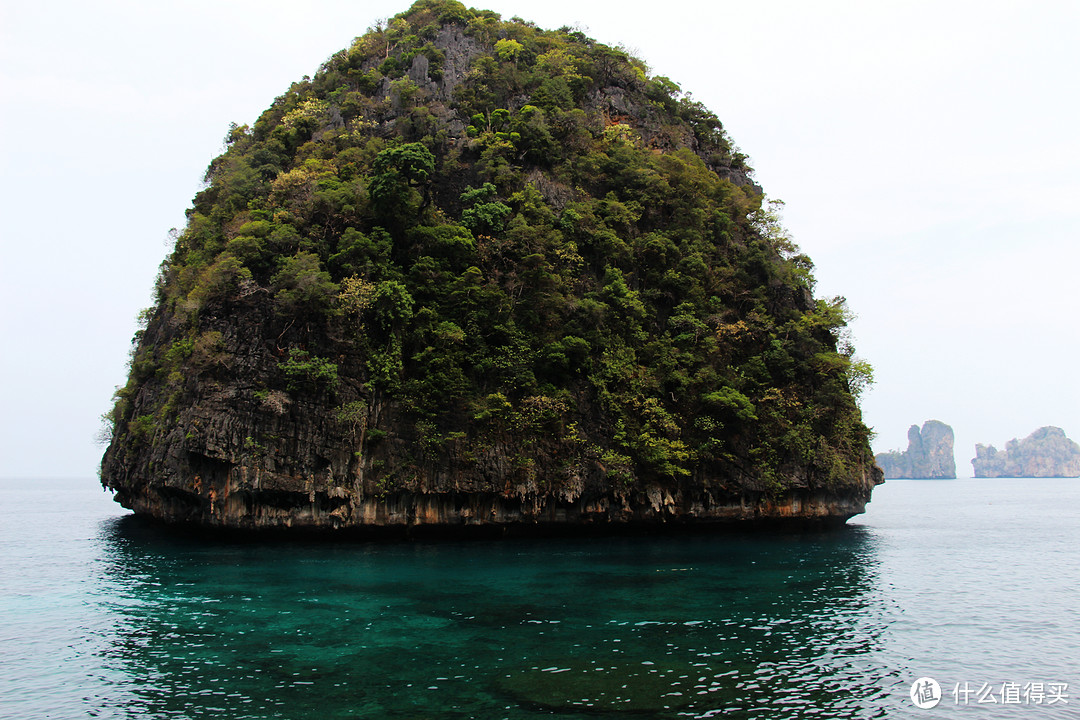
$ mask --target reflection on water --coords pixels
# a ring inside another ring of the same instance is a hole
[[[89,481],[0,481],[0,717],[21,719],[370,718],[685,718],[719,716],[740,718],[997,717],[992,706],[958,704],[951,691],[962,683],[1067,683],[1070,704],[1014,707],[1016,717],[1076,718],[1080,567],[1080,483],[1074,480],[985,479],[940,482],[892,481],[877,489],[869,512],[835,535],[734,535],[457,543],[341,544],[228,542],[185,537],[117,515],[116,506]],[[907,690],[922,675],[938,679],[946,698],[932,713],[914,712]]]
[[[885,697],[901,679],[877,659],[891,610],[880,587],[875,531],[854,526],[833,534],[776,536],[742,535],[390,544],[243,543],[184,538],[128,517],[103,523],[93,573],[100,588],[96,602],[114,619],[96,651],[100,686],[115,689],[97,698],[99,716],[268,718],[448,718],[617,717],[637,712],[656,717],[883,717]]]

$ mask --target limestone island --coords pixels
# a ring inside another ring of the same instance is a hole
[[[789,522],[835,525],[862,511],[881,479],[856,399],[871,370],[842,338],[848,314],[843,298],[814,298],[813,263],[792,241],[717,117],[668,78],[650,76],[645,62],[569,27],[553,31],[446,0],[422,0],[330,56],[315,74],[291,85],[252,125],[233,125],[159,273],[154,304],[141,315],[126,385],[116,391],[100,478],[122,506],[165,521],[220,528],[433,531]]]
[[[1080,477],[1080,445],[1068,438],[1062,428],[1047,426],[1038,429],[1022,440],[1013,439],[1007,442],[1004,450],[999,451],[992,445],[976,444],[976,456],[972,461],[976,478],[1006,477],[1025,478],[1050,477]]]
[[[908,433],[908,447],[906,451],[895,450],[876,455],[875,460],[883,470],[885,479],[956,479],[954,447],[954,434],[951,426],[936,420],[927,420],[920,429],[916,424],[910,427]]]

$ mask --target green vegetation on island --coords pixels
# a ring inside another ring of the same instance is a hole
[[[448,0],[422,0],[330,57],[313,77],[296,82],[253,123],[230,128],[225,153],[213,160],[157,282],[155,301],[135,339],[130,376],[107,416],[110,438],[101,479],[127,507],[173,519],[246,526],[478,522],[562,517],[558,508],[573,506],[577,517],[709,516],[709,507],[752,505],[748,514],[776,512],[793,497],[849,499],[856,513],[879,478],[856,399],[871,375],[844,335],[848,313],[842,298],[815,299],[811,260],[795,246],[717,118],[666,77],[651,77],[643,61],[567,27],[552,31]]]

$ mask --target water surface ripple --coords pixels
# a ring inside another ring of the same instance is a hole
[[[1059,682],[1080,693],[1075,661],[1080,631],[1075,592],[1080,577],[1076,542],[1080,483],[1064,480],[962,480],[892,481],[877,489],[869,512],[838,533],[803,535],[754,534],[417,543],[242,542],[183,537],[121,514],[91,482],[4,482],[0,539],[0,716],[7,718],[633,718],[1070,717],[1080,703],[994,705],[953,699],[956,684]],[[934,711],[916,710],[907,695],[912,682],[923,675],[938,679],[945,697]]]

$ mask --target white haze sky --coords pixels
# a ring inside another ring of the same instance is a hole
[[[1057,425],[1080,440],[1080,391],[1076,381],[1080,187],[1080,2],[918,0],[859,2],[774,0],[646,3],[493,0],[480,6],[548,28],[577,24],[602,43],[622,44],[718,114],[769,196],[786,201],[784,224],[816,264],[820,296],[845,295],[858,318],[852,326],[858,354],[874,364],[877,384],[863,396],[864,417],[877,433],[875,451],[906,447],[906,428],[934,417],[955,427],[959,476],[969,476],[975,442],[1002,444],[1044,425]],[[35,3],[4,0],[0,13],[0,477],[93,477],[102,451],[94,439],[115,387],[126,382],[125,364],[138,310],[150,304],[155,273],[211,159],[220,152],[229,122],[252,123],[276,97],[379,19],[407,9],[409,2],[220,0],[174,2],[45,0]]]

